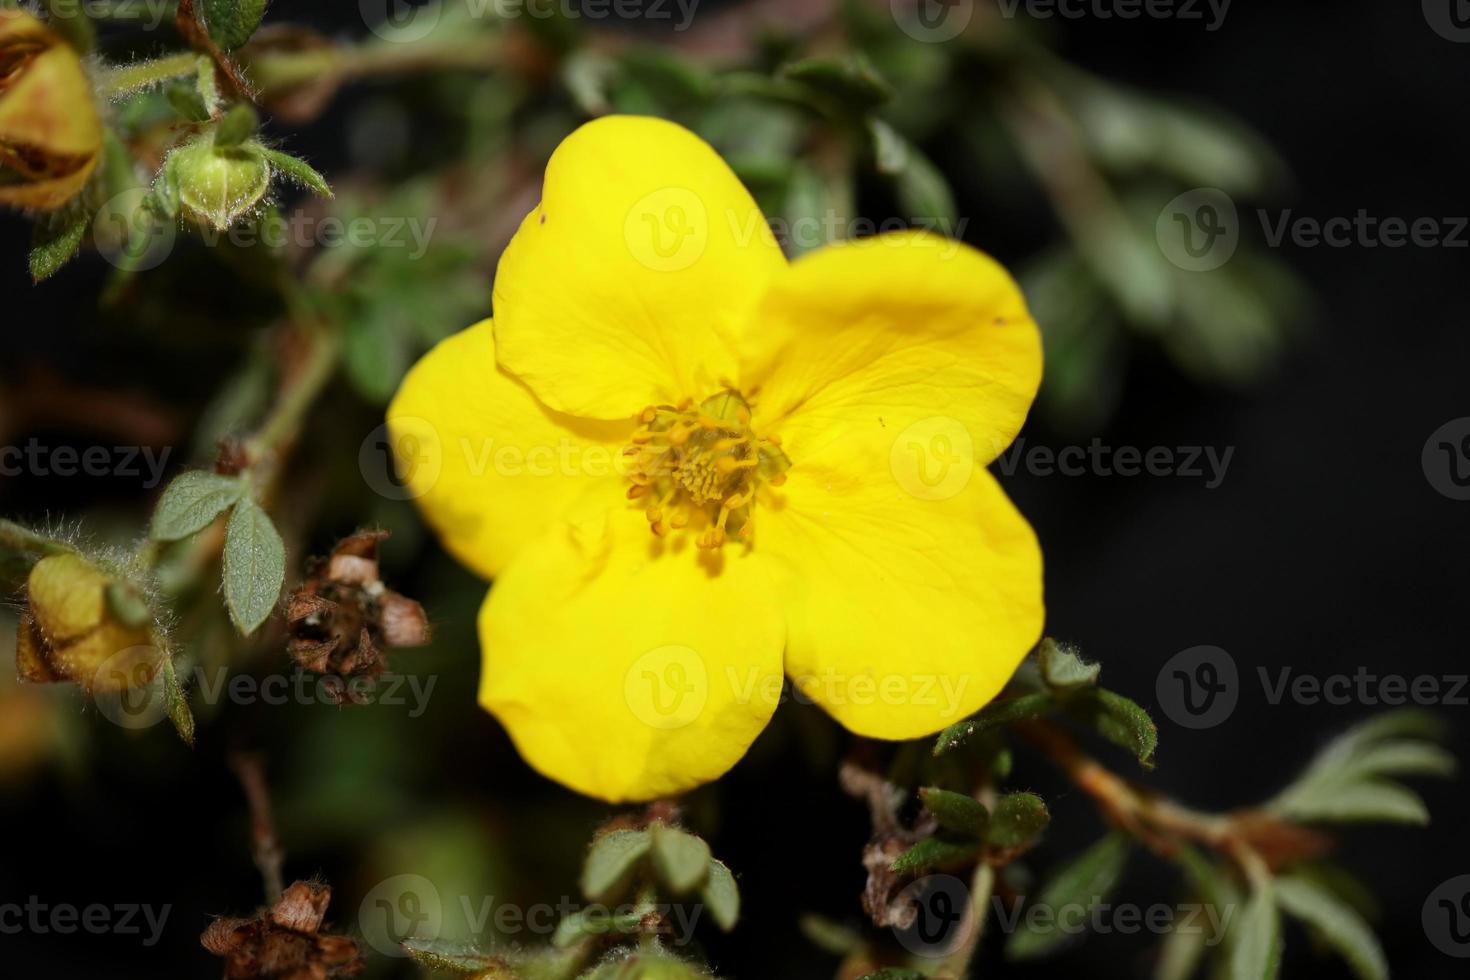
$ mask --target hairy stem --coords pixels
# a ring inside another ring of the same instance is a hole
[[[106,100],[113,101],[163,82],[197,73],[199,65],[199,56],[195,52],[186,51],[152,60],[138,62],[109,69],[103,73],[100,81],[99,92]]]

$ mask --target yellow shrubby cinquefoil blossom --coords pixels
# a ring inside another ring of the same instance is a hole
[[[494,286],[494,317],[444,341],[411,371],[387,413],[401,477],[452,554],[494,583],[480,614],[482,704],[502,721],[529,764],[573,789],[614,802],[673,794],[718,777],[742,757],[777,707],[784,675],[854,733],[900,740],[931,734],[991,701],[1040,635],[1043,619],[1041,554],[1032,531],[985,468],[1019,431],[1040,382],[1040,335],[1012,278],[990,258],[950,240],[913,231],[825,247],[788,264],[752,198],[712,148],[678,125],[645,117],[608,117],[581,127],[549,160],[542,197],[502,256]]]

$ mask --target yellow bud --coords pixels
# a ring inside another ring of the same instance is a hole
[[[118,620],[109,609],[105,591],[112,582],[105,573],[77,554],[62,554],[44,558],[33,567],[28,580],[28,604],[17,636],[17,663],[21,677],[32,682],[71,681],[88,690],[116,690],[144,685],[151,680],[161,658],[148,625],[130,626]]]
[[[0,9],[0,204],[54,211],[81,192],[97,165],[103,141],[103,128],[90,84],[77,51],[33,16],[21,10]]]
[[[250,142],[228,147],[216,146],[211,136],[205,136],[174,151],[169,162],[178,182],[180,202],[189,213],[221,230],[227,229],[233,222],[256,206],[270,189],[271,168],[259,143]]]

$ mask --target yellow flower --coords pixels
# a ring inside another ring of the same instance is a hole
[[[89,82],[77,52],[32,15],[20,10],[0,10],[0,204],[47,210],[59,208],[82,190],[97,164],[104,132]]]
[[[401,480],[454,556],[495,582],[481,611],[481,704],[500,719],[531,766],[576,790],[614,802],[670,795],[718,777],[739,760],[776,709],[783,674],[851,731],[884,740],[922,737],[972,713],[994,697],[1042,632],[1041,555],[1032,531],[985,468],[1018,432],[1040,383],[1040,336],[1012,279],[992,259],[956,242],[913,231],[826,247],[788,264],[749,193],[710,147],[680,126],[647,117],[607,117],[579,128],[551,157],[540,204],[525,220],[499,263],[494,292],[495,317],[444,341],[410,372],[387,414]]]

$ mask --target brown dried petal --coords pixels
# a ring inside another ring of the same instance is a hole
[[[376,560],[378,544],[390,536],[390,532],[380,529],[361,530],[340,541],[333,551],[333,556],[353,556]]]
[[[315,673],[324,673],[329,669],[330,659],[337,649],[338,643],[337,639],[315,640],[297,636],[288,642],[288,650],[292,658],[305,670]]]
[[[385,593],[380,601],[380,624],[385,645],[391,648],[407,648],[421,646],[429,642],[431,635],[431,629],[425,611],[420,603],[395,592],[390,591]]]
[[[327,577],[330,581],[346,585],[365,585],[379,581],[379,567],[376,559],[350,554],[334,554],[328,565]]]
[[[211,923],[201,937],[201,943],[205,949],[216,955],[224,956],[237,950],[245,940],[251,924],[250,920],[235,918],[220,918]]]
[[[328,619],[335,614],[339,607],[336,603],[313,593],[298,590],[289,597],[287,607],[287,617],[289,625],[296,625],[310,618]]]
[[[314,934],[320,929],[332,892],[327,886],[305,881],[297,881],[287,888],[270,913],[271,921],[284,928],[307,934]]]

